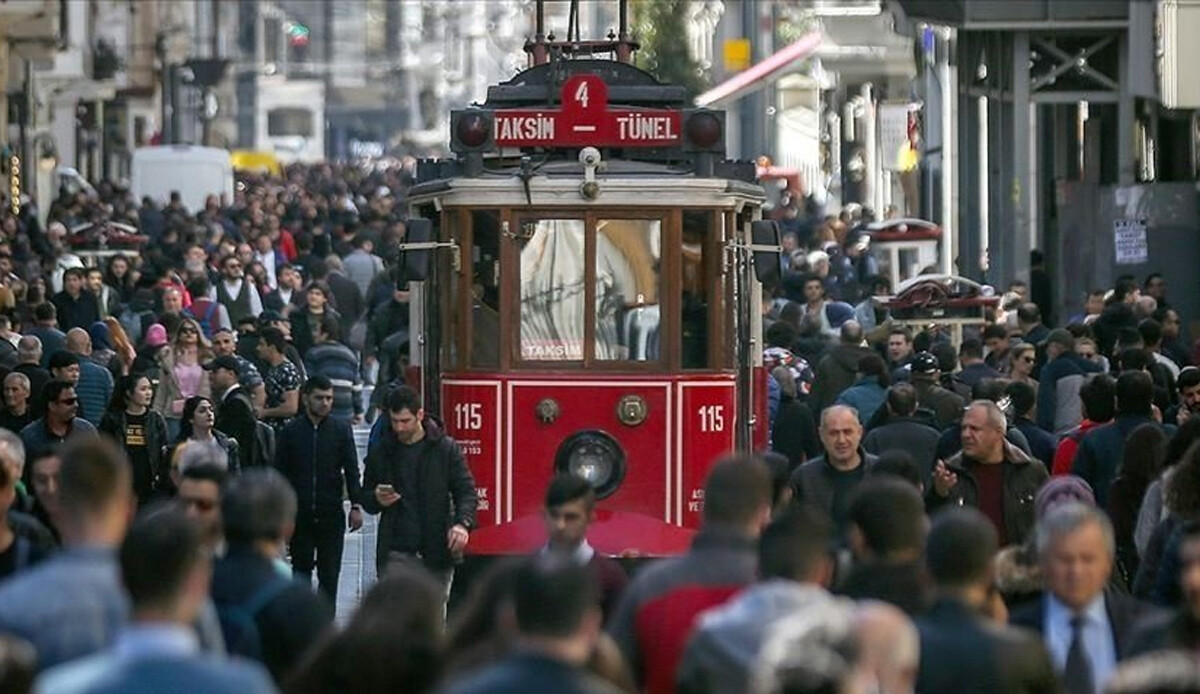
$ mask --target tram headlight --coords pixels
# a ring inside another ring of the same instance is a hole
[[[490,151],[493,147],[493,122],[492,113],[486,109],[472,109],[453,111],[451,115],[451,150],[460,153]]]
[[[557,452],[555,463],[556,471],[576,476],[589,482],[596,491],[597,498],[605,498],[616,492],[623,481],[626,469],[624,452],[618,442],[612,436],[600,431],[590,430],[578,432],[564,440]]]
[[[716,152],[724,152],[724,112],[705,109],[686,110],[683,115],[684,138],[683,151]]]

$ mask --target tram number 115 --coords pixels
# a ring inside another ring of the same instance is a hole
[[[723,432],[725,427],[724,410],[724,405],[707,405],[698,408],[698,412],[700,420],[700,427],[701,433]]]
[[[480,403],[459,403],[454,406],[455,422],[456,427],[458,431],[480,430],[482,427],[482,407]]]

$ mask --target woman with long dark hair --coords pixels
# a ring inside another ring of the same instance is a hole
[[[128,256],[119,253],[114,255],[109,259],[104,277],[104,284],[112,288],[118,293],[121,304],[128,304],[132,299],[135,288],[137,273],[134,269]]]
[[[205,443],[215,441],[227,455],[229,474],[237,474],[240,470],[240,461],[238,445],[236,440],[215,429],[215,405],[209,397],[200,395],[188,398],[184,404],[180,424],[180,432],[175,445],[190,441]]]
[[[1138,556],[1134,541],[1134,533],[1141,504],[1149,486],[1159,475],[1167,453],[1168,437],[1157,423],[1146,423],[1135,428],[1128,437],[1121,466],[1109,492],[1108,511],[1113,524],[1117,553],[1118,569],[1127,582],[1137,574]]]
[[[1134,595],[1142,599],[1151,598],[1158,582],[1158,574],[1168,543],[1176,529],[1186,522],[1200,519],[1200,442],[1192,444],[1163,486],[1163,503],[1168,516],[1157,525],[1141,559],[1134,587]]]
[[[1164,491],[1167,481],[1174,473],[1175,467],[1194,443],[1200,440],[1200,418],[1192,418],[1180,425],[1168,443],[1165,456],[1158,475],[1150,484],[1141,499],[1139,512],[1133,538],[1135,547],[1139,556],[1144,556],[1154,531],[1160,522],[1166,519],[1168,514],[1164,504]]]
[[[161,488],[168,475],[163,463],[163,448],[168,442],[166,422],[162,415],[150,407],[153,397],[153,389],[149,377],[143,373],[121,377],[115,389],[107,411],[100,422],[99,430],[110,435],[126,453],[132,467],[134,488],[139,504],[143,506],[153,499]]]

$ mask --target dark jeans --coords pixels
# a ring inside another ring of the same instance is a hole
[[[294,576],[310,583],[316,554],[316,565],[319,587],[332,603],[336,606],[343,551],[346,522],[343,514],[324,514],[313,516],[301,513],[297,515],[296,527],[289,546]]]
[[[387,561],[384,574],[403,569],[418,570],[428,575],[441,585],[443,592],[443,616],[445,619],[445,613],[453,582],[454,572],[454,567],[442,570],[434,569],[427,566],[422,558],[418,555],[394,550],[389,550],[387,556]]]

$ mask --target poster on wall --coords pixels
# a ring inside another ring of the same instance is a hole
[[[1119,265],[1133,265],[1146,263],[1148,259],[1148,243],[1145,222],[1140,220],[1117,219],[1114,223],[1114,238],[1115,262]]]

